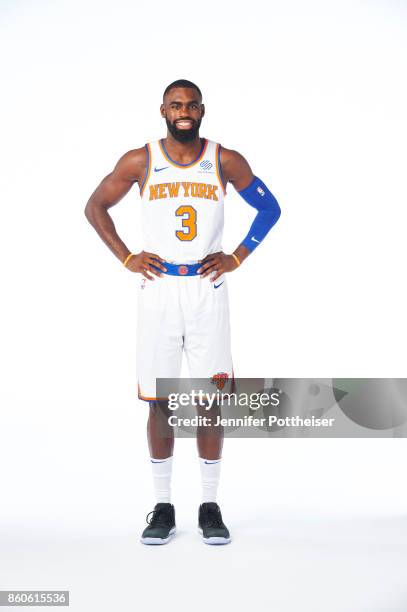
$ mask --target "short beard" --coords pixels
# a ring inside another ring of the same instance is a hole
[[[201,119],[195,122],[194,123],[193,127],[187,130],[183,129],[181,130],[177,128],[175,123],[170,123],[166,117],[166,122],[168,130],[175,140],[182,143],[190,142],[194,140],[198,134],[201,123]]]

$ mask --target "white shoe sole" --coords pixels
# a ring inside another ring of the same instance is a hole
[[[213,537],[207,538],[203,537],[203,533],[202,529],[198,527],[198,531],[202,537],[204,543],[208,544],[209,545],[222,545],[227,544],[231,542],[231,538]]]
[[[149,545],[162,545],[168,543],[173,535],[176,533],[176,527],[173,527],[170,531],[168,537],[166,538],[160,538],[144,537],[146,538],[141,537],[140,541],[144,544]]]

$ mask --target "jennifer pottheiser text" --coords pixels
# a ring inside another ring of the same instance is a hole
[[[206,426],[245,427],[269,427],[273,426],[286,427],[332,427],[336,418],[318,418],[313,416],[304,418],[299,416],[283,417],[278,417],[274,415],[267,417],[255,417],[252,415],[246,415],[243,417],[221,417],[218,415],[216,419],[212,419],[206,416],[198,415],[188,418],[171,415],[168,419],[169,425],[173,427],[199,427]]]

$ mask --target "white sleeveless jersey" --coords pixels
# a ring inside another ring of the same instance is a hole
[[[167,261],[177,263],[191,263],[202,259],[208,254],[222,250],[222,239],[224,220],[224,197],[226,193],[220,167],[220,145],[207,139],[201,139],[202,143],[201,153],[196,160],[188,164],[180,164],[171,159],[162,140],[146,144],[147,156],[147,168],[145,178],[140,188],[142,212],[143,249],[157,254]]]

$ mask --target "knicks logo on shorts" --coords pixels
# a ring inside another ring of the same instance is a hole
[[[222,390],[225,386],[226,382],[229,378],[229,377],[228,373],[224,372],[220,372],[212,376],[211,383],[216,385],[219,390]]]

